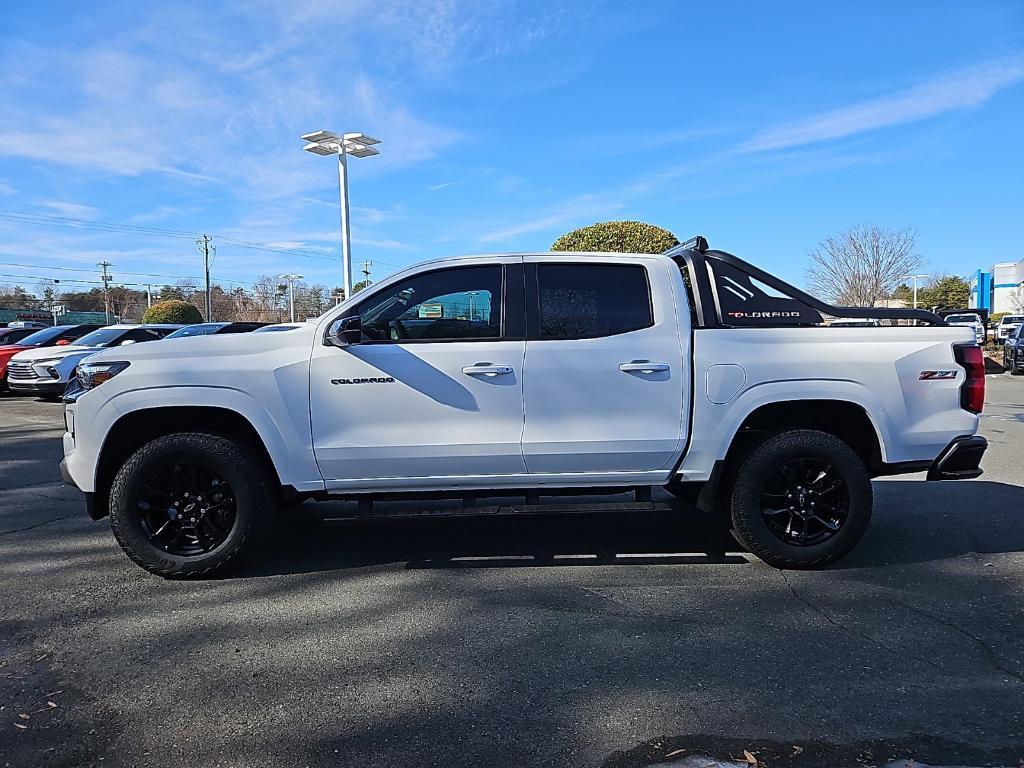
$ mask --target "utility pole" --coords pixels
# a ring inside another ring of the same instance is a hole
[[[102,276],[105,314],[105,323],[109,325],[110,321],[109,283],[112,278],[106,270],[114,265],[110,262],[104,261],[97,264],[102,270]]]
[[[370,278],[370,274],[372,266],[373,266],[372,262],[368,260],[363,261],[362,273],[364,277],[363,282],[363,287],[364,289],[371,284]]]
[[[203,234],[196,241],[203,255],[204,261],[205,283],[205,319],[207,323],[213,321],[212,312],[212,302],[210,280],[210,273],[209,269],[211,252],[215,255],[216,248],[211,245],[212,239],[209,235]]]

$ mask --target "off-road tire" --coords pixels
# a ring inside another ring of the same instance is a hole
[[[246,446],[229,438],[196,432],[186,432],[167,435],[150,441],[137,450],[117,473],[111,487],[109,505],[112,531],[120,546],[133,561],[150,572],[168,579],[207,578],[219,575],[259,550],[273,524],[278,496],[265,461]],[[163,551],[148,539],[143,530],[135,503],[140,486],[151,471],[171,460],[185,461],[210,467],[231,484],[236,502],[235,521],[226,539],[210,552],[192,556],[180,556]]]
[[[873,500],[870,476],[861,458],[849,445],[830,433],[808,429],[797,429],[770,434],[747,447],[734,466],[731,474],[729,510],[734,537],[750,552],[771,566],[782,569],[811,569],[823,567],[835,562],[849,552],[862,536],[870,520]],[[840,530],[821,543],[808,546],[800,546],[783,541],[769,527],[762,516],[761,495],[769,479],[788,461],[801,458],[823,460],[831,464],[846,483],[849,494],[849,509],[847,517]]]

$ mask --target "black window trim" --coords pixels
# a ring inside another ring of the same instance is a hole
[[[561,342],[614,337],[652,328],[656,325],[650,274],[647,264],[629,264],[618,261],[551,261],[545,260],[526,263],[527,305],[527,329],[526,340],[532,342]],[[617,266],[638,267],[642,269],[646,286],[650,322],[642,326],[610,334],[592,334],[562,338],[543,338],[540,333],[540,303],[539,266],[580,266],[584,267],[603,266]]]
[[[480,264],[463,264],[438,267],[418,272],[393,285],[429,274],[482,267],[497,267],[501,269],[501,313],[499,335],[495,337],[470,337],[450,338],[361,340],[357,345],[389,345],[466,343],[512,341],[522,341],[526,339],[522,331],[523,322],[518,318],[514,320],[509,316],[510,298],[510,287],[514,287],[517,278],[522,287],[522,262],[507,263],[503,262],[489,262]],[[343,319],[359,315],[361,307],[377,293],[373,293],[359,302],[336,319]],[[521,315],[523,300],[513,296],[511,304]],[[509,335],[510,330],[519,331],[518,335]],[[325,338],[330,329],[331,322],[325,332]]]

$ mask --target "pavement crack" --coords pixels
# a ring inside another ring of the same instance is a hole
[[[895,603],[914,613],[955,631],[972,640],[989,660],[993,668],[1009,676],[1019,682],[1024,683],[1024,676],[1005,665],[999,656],[991,646],[981,638],[962,627],[955,622],[898,600],[889,598]]]
[[[780,575],[788,590],[795,599],[822,617],[830,624],[848,633],[861,638],[895,656],[908,656],[941,672],[944,671],[942,667],[929,658],[907,653],[901,649],[892,647],[865,633],[850,627],[837,620],[827,611],[799,592],[790,580],[785,570],[779,570]]]
[[[47,525],[69,519],[81,517],[79,514],[72,514],[54,518],[21,528],[4,531],[0,531],[0,536],[5,536],[27,531],[32,530]]]

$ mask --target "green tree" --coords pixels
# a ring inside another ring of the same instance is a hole
[[[944,276],[933,280],[930,284],[920,291],[918,300],[920,306],[935,307],[942,309],[964,309],[968,307],[971,292],[969,283],[961,277],[955,276]]]
[[[904,301],[908,307],[912,306],[913,298],[913,292],[910,286],[904,283],[898,286],[891,294],[891,298]]]
[[[551,251],[585,251],[631,253],[660,253],[678,244],[678,239],[669,231],[653,225],[637,221],[613,221],[598,223],[574,230],[559,237],[551,247]]]
[[[172,299],[155,303],[145,311],[142,317],[142,323],[146,324],[161,323],[171,323],[190,324],[202,322],[202,316],[198,309],[190,303],[180,300]]]

